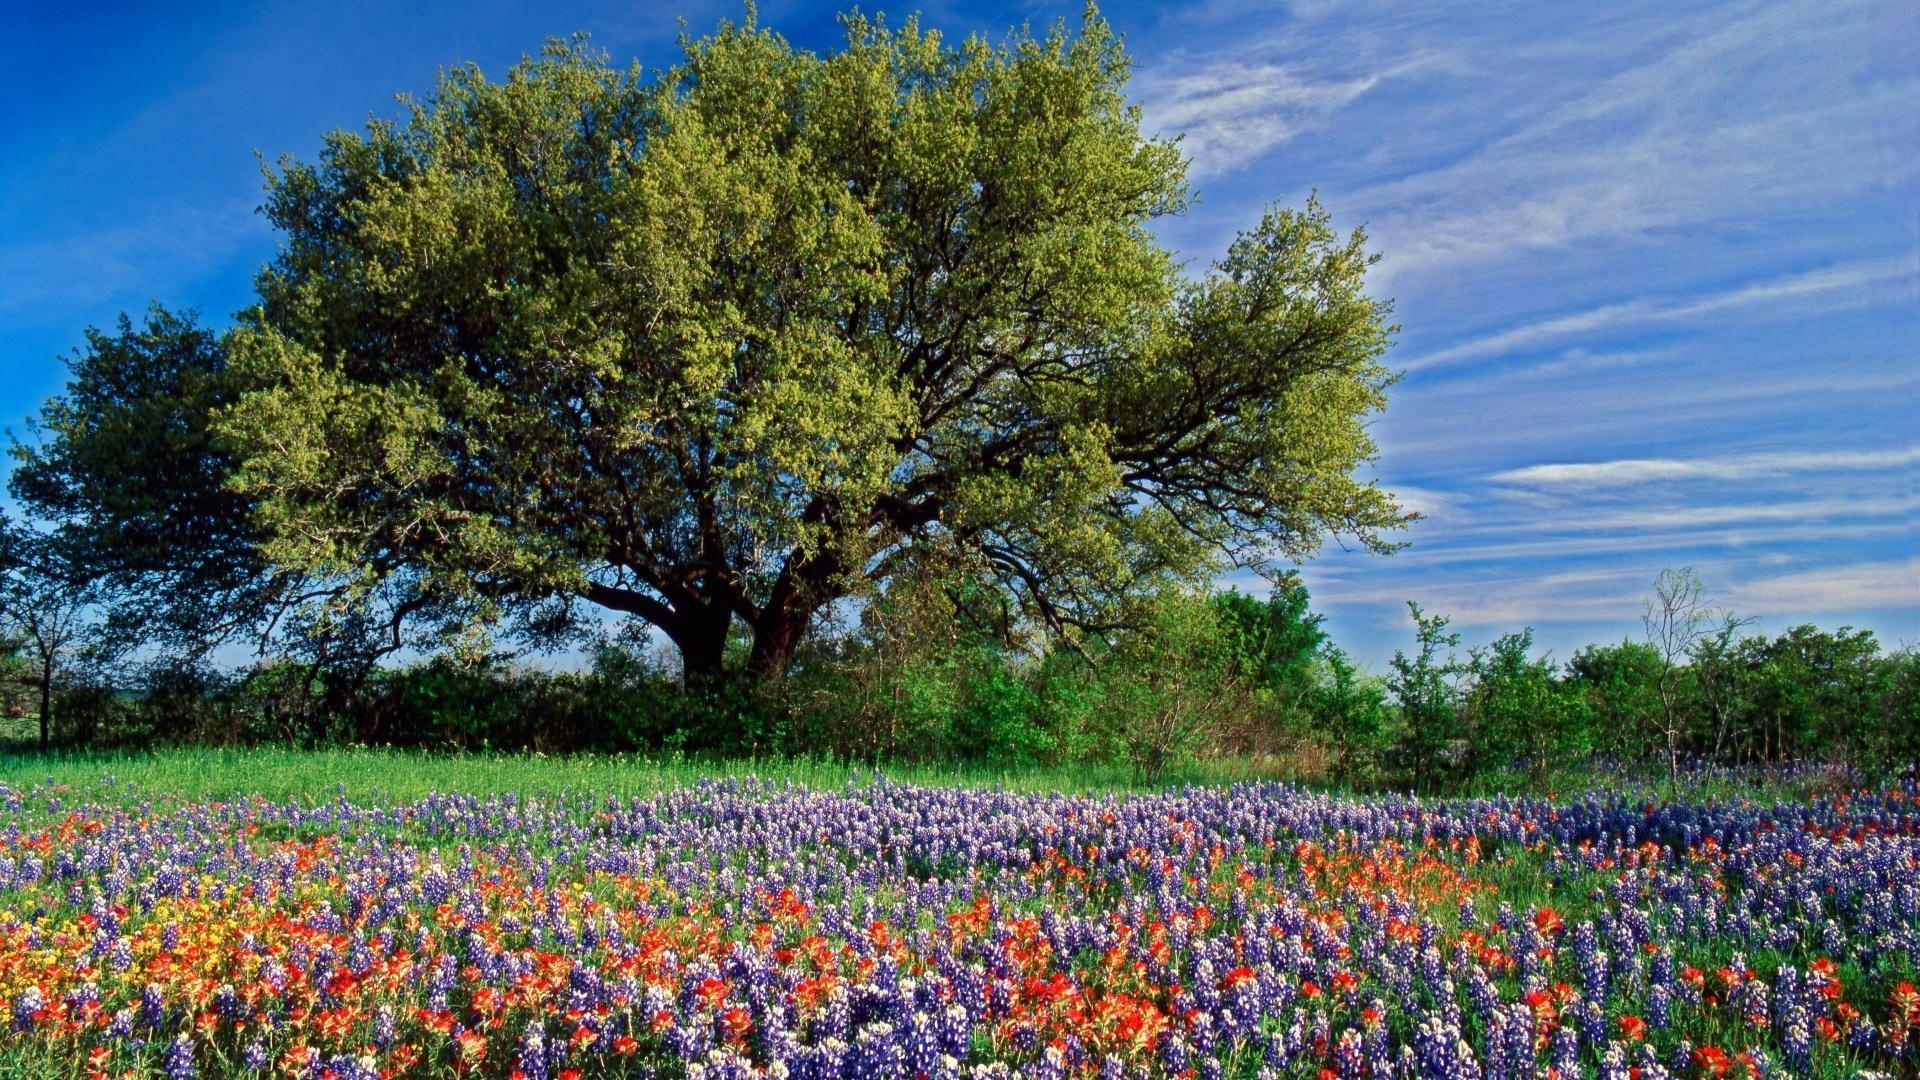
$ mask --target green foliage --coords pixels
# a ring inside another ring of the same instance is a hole
[[[1399,654],[1385,679],[1362,673],[1339,648],[1323,644],[1289,722],[1294,740],[1277,753],[1248,754],[1248,726],[1275,722],[1271,691],[1257,683],[1245,615],[1272,610],[1248,599],[1169,590],[1142,604],[1137,625],[1101,638],[1015,638],[994,593],[961,575],[921,574],[860,608],[858,626],[808,645],[790,678],[687,687],[658,655],[608,642],[581,668],[547,672],[492,653],[441,654],[365,672],[281,659],[236,674],[156,662],[120,688],[78,675],[54,684],[52,741],[66,746],[139,747],[170,745],[319,747],[349,743],[473,751],[528,750],[543,753],[647,752],[709,759],[802,756],[921,766],[960,762],[979,769],[1125,768],[1148,784],[1228,757],[1351,787],[1412,787],[1431,792],[1563,788],[1577,781],[1596,749],[1632,772],[1640,721],[1659,722],[1659,654],[1647,644],[1583,648],[1564,670],[1533,654],[1530,631],[1501,636],[1460,660],[1446,619],[1415,609],[1417,651]],[[1763,757],[1789,732],[1789,756],[1851,757],[1872,770],[1911,769],[1920,750],[1914,731],[1917,668],[1910,651],[1882,657],[1869,635],[1796,628],[1780,636],[1709,641],[1682,670],[1683,750]],[[1313,613],[1277,597],[1283,627],[1320,626]],[[1604,741],[1616,729],[1636,733],[1617,745]]]
[[[1879,667],[1875,697],[1869,713],[1877,722],[1864,740],[1867,755],[1893,769],[1904,768],[1908,776],[1920,778],[1920,652],[1910,647],[1889,656]]]
[[[801,655],[798,673],[790,684],[767,688],[794,717],[794,729],[802,743],[818,752],[854,758],[923,761],[946,759],[989,760],[1001,755],[995,732],[1003,719],[995,710],[1010,694],[1002,684],[1006,657],[995,634],[983,623],[975,602],[982,596],[965,577],[945,568],[923,565],[912,578],[900,578],[862,607],[858,629],[836,639],[813,643]]]
[[[121,741],[141,746],[176,745],[190,740],[231,744],[245,740],[241,709],[237,707],[241,680],[208,664],[184,664],[169,660],[145,670],[139,696],[129,703],[128,714],[113,718],[127,728]]]
[[[804,652],[798,675],[775,693],[795,712],[801,747],[864,758],[916,761],[959,760],[1006,766],[1125,761],[1149,779],[1227,746],[1245,717],[1261,706],[1242,678],[1249,640],[1235,628],[1230,606],[1199,594],[1172,590],[1142,602],[1138,626],[1080,643],[1060,636],[1033,643],[1034,653],[1016,648],[994,629],[991,615],[969,605],[992,594],[956,580],[920,577],[908,587],[891,589],[865,608],[859,633]]]
[[[1365,421],[1386,402],[1387,305],[1366,295],[1364,238],[1338,234],[1320,206],[1268,212],[1203,279],[1189,281],[1151,229],[1190,201],[1176,144],[1146,136],[1126,94],[1127,56],[1107,24],[1090,14],[1078,31],[951,44],[912,21],[896,29],[852,15],[839,52],[812,54],[749,22],[689,42],[683,63],[651,80],[574,41],[556,43],[497,82],[457,67],[401,121],[330,135],[317,163],[285,162],[271,178],[266,210],[284,243],[230,352],[243,389],[218,428],[241,458],[234,490],[253,502],[272,564],[367,583],[412,571],[421,592],[540,622],[595,603],[659,627],[679,648],[689,677],[714,678],[736,622],[750,632],[746,666],[757,674],[785,672],[818,612],[933,557],[962,559],[1025,615],[1055,628],[1117,626],[1134,597],[1198,577],[1223,556],[1256,567],[1312,551],[1332,531],[1381,549],[1404,514],[1356,469],[1375,454]]]
[[[1699,639],[1689,652],[1687,673],[1693,708],[1698,715],[1694,733],[1697,740],[1710,740],[1713,755],[1725,755],[1744,742],[1756,691],[1756,648],[1763,645],[1760,639],[1740,636],[1743,623],[1730,619]]]
[[[1390,663],[1389,689],[1397,705],[1404,730],[1401,753],[1408,775],[1418,790],[1433,791],[1451,780],[1465,760],[1455,680],[1462,669],[1451,651],[1459,645],[1460,634],[1446,631],[1449,621],[1445,616],[1427,616],[1414,601],[1407,604],[1416,630],[1417,652],[1411,657],[1397,649]]]
[[[1353,786],[1365,785],[1374,779],[1379,754],[1385,748],[1391,730],[1386,683],[1361,673],[1342,650],[1329,646],[1323,650],[1321,671],[1308,693],[1308,709],[1314,728],[1331,743],[1336,753],[1335,774],[1340,781]]]
[[[1700,640],[1691,651],[1688,672],[1699,716],[1693,734],[1695,743],[1708,743],[1719,754],[1768,759],[1851,754],[1872,745],[1883,721],[1884,689],[1903,663],[1900,657],[1883,657],[1874,634],[1845,627],[1828,632],[1809,625],[1793,627],[1774,639],[1738,635],[1738,623]]]
[[[1659,658],[1658,696],[1659,712],[1653,729],[1646,733],[1649,744],[1661,744],[1666,759],[1670,797],[1678,796],[1679,761],[1688,733],[1689,713],[1687,697],[1694,675],[1684,667],[1685,660],[1704,640],[1728,638],[1737,632],[1738,622],[1731,613],[1711,606],[1704,583],[1692,566],[1664,569],[1656,578],[1653,595],[1648,598],[1642,620],[1646,640]]]
[[[1538,780],[1579,762],[1590,747],[1588,704],[1575,685],[1558,679],[1555,665],[1546,657],[1533,658],[1531,628],[1498,638],[1483,650],[1473,650],[1469,668],[1471,683],[1464,706],[1470,719],[1477,770],[1511,769],[1527,772]]]
[[[36,420],[37,441],[15,444],[9,490],[33,517],[58,524],[48,538],[63,548],[68,561],[82,568],[112,613],[105,625],[139,632],[140,643],[202,656],[237,630],[258,625],[285,582],[261,559],[250,502],[228,486],[235,460],[212,432],[212,418],[235,398],[218,335],[199,326],[192,312],[174,312],[155,305],[138,326],[123,314],[114,333],[88,328],[85,346],[68,359],[69,379],[64,393],[46,403]]]
[[[1144,624],[1116,642],[1113,648],[1094,662],[1103,682],[1098,719],[1108,740],[1150,782],[1157,781],[1169,769],[1190,761],[1247,706],[1246,688],[1236,678],[1236,666],[1243,657],[1238,639],[1227,629],[1221,606],[1191,593],[1172,593],[1156,599]]]
[[[35,421],[36,439],[14,445],[9,490],[25,509],[41,563],[60,564],[62,590],[85,595],[80,606],[90,613],[90,649],[104,655],[138,654],[174,666],[197,667],[222,646],[244,639],[275,655],[298,658],[352,681],[387,656],[409,646],[436,648],[474,627],[475,606],[452,594],[424,594],[419,569],[389,565],[372,588],[358,571],[291,566],[270,560],[256,500],[238,489],[239,454],[216,428],[245,388],[229,360],[230,341],[200,326],[193,314],[154,306],[138,326],[124,314],[112,334],[89,328],[86,345],[67,360],[70,373],[66,391],[46,404]],[[57,591],[36,588],[44,611]]]
[[[1873,712],[1875,669],[1880,647],[1872,632],[1843,627],[1831,633],[1806,624],[1789,629],[1759,650],[1753,684],[1754,734],[1764,757],[1800,757],[1830,749],[1860,745],[1864,726],[1876,723]]]
[[[1235,590],[1215,594],[1213,600],[1233,650],[1232,673],[1237,683],[1251,690],[1268,725],[1283,730],[1295,729],[1304,722],[1309,710],[1309,698],[1318,682],[1322,651],[1329,641],[1321,616],[1310,611],[1310,595],[1296,572],[1283,575],[1274,590],[1264,602]]]
[[[974,655],[955,725],[955,741],[965,759],[1001,767],[1033,767],[1054,759],[1056,743],[1044,694],[1023,672],[1001,661],[998,656],[991,653]]]
[[[1568,679],[1584,698],[1595,719],[1596,748],[1612,753],[1632,753],[1638,734],[1651,728],[1660,709],[1658,684],[1662,662],[1657,651],[1647,643],[1624,640],[1616,645],[1590,645],[1577,652],[1568,665]]]

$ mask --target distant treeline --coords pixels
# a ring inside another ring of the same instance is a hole
[[[1265,599],[1236,592],[1163,596],[1133,629],[1073,645],[1012,642],[973,601],[984,596],[948,582],[926,582],[873,603],[840,633],[818,635],[785,679],[688,688],[670,652],[604,643],[587,663],[550,671],[489,653],[446,653],[412,663],[366,669],[283,660],[234,671],[164,664],[121,669],[117,686],[73,673],[55,686],[53,740],[67,746],[371,744],[435,748],[830,756],[889,762],[973,761],[1010,767],[1124,762],[1151,778],[1192,759],[1222,754],[1263,755],[1294,775],[1355,785],[1445,791],[1471,786],[1549,786],[1597,756],[1636,761],[1664,773],[1669,753],[1745,760],[1844,759],[1872,772],[1910,771],[1920,751],[1920,655],[1884,650],[1871,632],[1799,626],[1773,637],[1745,634],[1742,622],[1721,617],[1666,656],[1650,604],[1651,639],[1586,646],[1561,663],[1538,653],[1527,629],[1466,649],[1444,619],[1412,607],[1413,642],[1380,675],[1364,672],[1328,637],[1303,585],[1290,578]],[[16,717],[31,709],[31,692],[12,709]]]

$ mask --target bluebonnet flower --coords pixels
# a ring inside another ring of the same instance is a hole
[[[169,1080],[190,1080],[199,1074],[195,1062],[195,1050],[191,1038],[185,1034],[180,1034],[172,1043],[165,1056],[164,1071]]]

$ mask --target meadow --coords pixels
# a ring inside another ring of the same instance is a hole
[[[1095,769],[1002,775],[974,768],[874,771],[820,762],[705,763],[613,757],[452,757],[342,749],[0,759],[0,993],[11,1021],[0,1041],[0,1074],[16,1076],[985,1077],[1630,1077],[1914,1075],[1920,1026],[1920,789],[1823,769],[1694,769],[1683,801],[1627,785],[1538,796],[1438,799],[1322,792],[1253,775],[1248,764],[1193,765],[1176,783],[1149,785]]]

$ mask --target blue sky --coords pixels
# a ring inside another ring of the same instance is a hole
[[[1378,428],[1381,479],[1424,513],[1407,550],[1385,559],[1327,550],[1303,574],[1338,639],[1376,667],[1409,637],[1403,601],[1452,615],[1470,644],[1527,624],[1562,658],[1583,642],[1637,634],[1642,600],[1661,567],[1695,565],[1716,598],[1773,632],[1802,621],[1870,627],[1890,642],[1920,642],[1920,5],[1905,3],[1276,3],[1248,0],[1152,5],[1134,0],[1104,8],[1136,56],[1135,92],[1155,130],[1184,133],[1201,202],[1162,236],[1200,267],[1267,203],[1317,192],[1342,224],[1366,224],[1384,259],[1375,282],[1404,327],[1390,361],[1407,372]],[[0,421],[15,430],[64,377],[59,361],[87,327],[157,299],[221,319],[247,302],[251,274],[273,252],[274,236],[258,216],[260,155],[312,157],[325,130],[395,113],[394,94],[426,89],[440,66],[473,60],[494,74],[549,36],[584,30],[613,55],[670,64],[680,16],[696,34],[742,9],[729,3],[348,3],[10,5],[0,43]],[[1078,15],[1079,3],[941,3],[918,4],[926,21],[956,35]],[[762,2],[762,19],[808,47],[835,42],[832,4]]]

